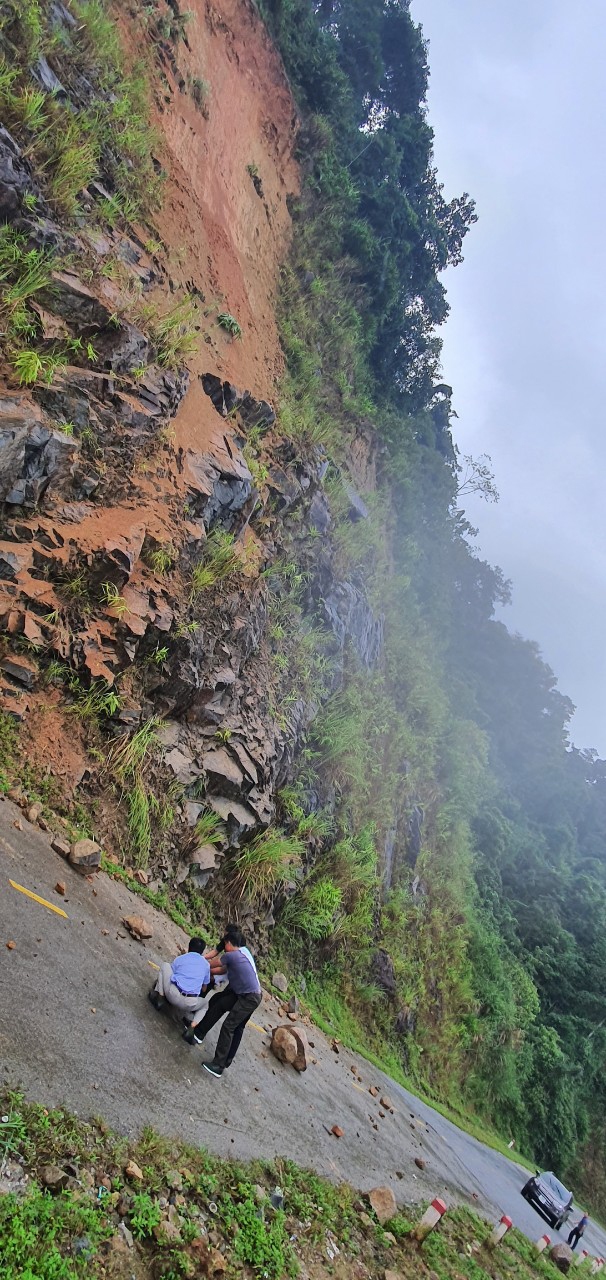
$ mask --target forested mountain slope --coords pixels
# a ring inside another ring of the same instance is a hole
[[[447,202],[434,167],[426,110],[427,50],[405,0],[308,1],[196,4],[189,20],[176,3],[134,6],[120,28],[127,50],[142,49],[146,60],[136,84],[117,69],[99,0],[0,9],[6,122],[2,253],[7,421],[2,454],[6,780],[97,836],[154,898],[193,923],[237,912],[267,964],[281,958],[317,1010],[444,1101],[475,1112],[606,1206],[604,1101],[606,933],[606,764],[569,744],[570,707],[535,645],[511,634],[494,615],[510,590],[501,573],[478,559],[464,509],[450,390],[441,380],[439,326],[448,312],[442,272],[458,262],[476,212],[468,195]],[[77,753],[69,778],[38,746],[48,713]],[[55,133],[65,110],[89,161],[73,175]],[[41,61],[62,87],[41,87]]]

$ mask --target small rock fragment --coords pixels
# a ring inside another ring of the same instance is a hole
[[[141,916],[130,916],[123,918],[122,922],[136,940],[142,941],[153,936],[153,927]]]
[[[331,1132],[335,1137],[340,1138],[344,1137],[344,1132],[339,1125],[336,1124],[331,1127]]]
[[[82,874],[86,875],[100,868],[102,848],[94,841],[86,838],[74,842],[71,846],[69,854],[69,860],[72,866]]]
[[[158,1243],[165,1245],[181,1244],[181,1235],[179,1227],[177,1223],[166,1219],[153,1228],[153,1234]]]
[[[10,940],[6,943],[6,947],[8,950],[12,950],[16,948],[16,944],[14,940]]]
[[[370,1086],[368,1091],[370,1095],[374,1097],[378,1096],[379,1090],[374,1086]]]
[[[387,1110],[394,1110],[394,1105],[392,1101],[388,1095],[385,1095],[380,1098],[380,1105]]]
[[[64,858],[68,858],[70,854],[70,844],[60,836],[54,834],[51,840],[51,848],[61,856]]]
[[[69,1180],[69,1175],[65,1170],[55,1164],[50,1164],[43,1167],[41,1171],[41,1180],[44,1186],[53,1191],[58,1191],[62,1190],[66,1187]]]
[[[37,824],[41,811],[41,804],[35,803],[30,805],[26,811],[26,816],[28,821],[33,824]]]
[[[118,1228],[129,1249],[134,1248],[134,1238],[132,1233],[123,1220],[121,1221]]]
[[[64,882],[58,881],[55,886],[55,892],[61,896],[64,896],[66,892],[66,886]]]
[[[370,1192],[368,1196],[369,1202],[377,1217],[382,1226],[397,1214],[397,1204],[393,1190],[389,1187],[374,1187]]]
[[[421,1157],[417,1156],[414,1158],[414,1162],[417,1168],[423,1171],[426,1167],[426,1161]]]
[[[143,1172],[137,1163],[131,1159],[125,1167],[124,1171],[125,1177],[131,1180],[143,1181]]]

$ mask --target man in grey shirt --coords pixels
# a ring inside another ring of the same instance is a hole
[[[239,1046],[246,1024],[262,1000],[261,988],[252,956],[245,945],[245,938],[241,930],[235,925],[228,925],[221,943],[217,949],[206,953],[206,959],[213,960],[220,956],[221,963],[217,971],[227,974],[228,984],[211,998],[207,1011],[202,1021],[185,1036],[188,1041],[201,1043],[210,1029],[227,1013],[222,1026],[212,1062],[203,1064],[203,1069],[216,1078],[221,1076],[224,1069],[230,1065]]]

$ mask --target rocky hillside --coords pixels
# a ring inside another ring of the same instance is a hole
[[[19,727],[18,774],[29,789],[100,840],[109,854],[170,886],[206,888],[218,867],[230,864],[219,886],[235,910],[267,909],[289,863],[293,891],[296,869],[319,836],[287,835],[276,826],[277,796],[293,776],[293,762],[321,700],[342,687],[345,651],[350,645],[368,670],[379,661],[383,626],[360,585],[336,573],[328,533],[331,517],[324,484],[329,463],[325,447],[295,444],[276,419],[278,380],[284,369],[275,313],[279,270],[292,234],[288,203],[300,187],[294,149],[299,119],[277,54],[252,4],[201,5],[184,16],[161,4],[130,15],[117,37],[101,5],[32,6],[31,31],[17,7],[4,23],[6,128],[2,136],[2,246],[5,328],[0,468],[4,517],[1,543],[2,709]],[[86,175],[62,149],[61,133],[69,127],[90,162]],[[347,481],[348,520],[368,519],[365,503]],[[372,471],[373,443],[360,435],[358,454],[366,472]],[[67,160],[75,166],[69,190],[60,183]],[[269,882],[255,891],[257,861]],[[136,55],[144,60],[129,76],[124,69]],[[137,123],[125,120],[136,100]]]
[[[465,493],[497,494],[486,460],[461,459],[452,436],[452,390],[441,380],[439,329],[448,312],[442,272],[458,263],[476,212],[467,193],[447,200],[436,172],[426,114],[427,48],[405,0],[312,6],[309,0],[193,0],[190,8],[159,0],[115,10],[108,0],[6,0],[0,7],[0,281],[2,292],[0,435],[0,729],[2,785],[50,825],[95,838],[114,872],[191,929],[212,930],[228,914],[243,920],[263,963],[282,968],[332,1030],[462,1110],[472,1108],[525,1150],[606,1200],[604,937],[606,933],[606,770],[595,754],[571,747],[567,727],[572,709],[535,645],[510,634],[494,614],[510,597],[502,573],[479,559],[464,508]]]

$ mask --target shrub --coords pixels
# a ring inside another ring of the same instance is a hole
[[[336,920],[341,907],[343,895],[341,888],[328,877],[324,876],[312,884],[306,886],[287,904],[282,917],[285,924],[294,926],[314,940],[319,941],[326,939],[334,932]]]

